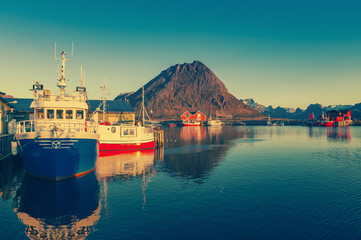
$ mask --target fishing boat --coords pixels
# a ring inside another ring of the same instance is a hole
[[[210,115],[210,116],[206,124],[206,125],[211,126],[218,126],[222,125],[222,122],[218,119],[218,115],[216,111],[216,118],[214,119],[212,119],[212,115]]]
[[[121,124],[106,122],[100,122],[98,125],[98,133],[100,134],[99,145],[99,151],[120,151],[148,149],[151,149],[155,147],[154,134],[153,126],[144,124],[145,122],[144,94],[144,89],[143,88],[142,117],[142,121],[139,121],[138,124]],[[105,120],[106,104],[105,92],[104,92],[103,97],[103,120]],[[104,91],[105,87],[104,85],[103,89]]]
[[[267,126],[272,126],[272,124],[270,116],[270,114],[267,120],[267,124],[266,122]]]
[[[201,124],[201,122],[197,121],[184,121],[182,122],[183,126],[200,126]]]
[[[66,52],[61,51],[61,58],[54,58],[62,62],[61,73],[57,85],[60,91],[59,95],[52,94],[49,89],[44,89],[42,84],[35,82],[32,90],[34,94],[34,98],[31,104],[30,108],[34,109],[34,120],[21,121],[17,123],[16,138],[19,143],[22,154],[25,170],[30,175],[51,180],[61,180],[66,178],[83,176],[95,169],[98,152],[97,145],[99,136],[96,132],[96,124],[86,120],[88,109],[86,88],[82,85],[82,87],[77,87],[75,92],[71,94],[66,93],[65,62],[72,59],[65,59]]]
[[[222,125],[222,122],[220,120],[216,119],[210,119],[207,121],[207,125],[210,126],[218,126]]]

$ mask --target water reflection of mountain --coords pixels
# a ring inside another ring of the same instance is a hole
[[[24,180],[14,199],[14,211],[17,212],[18,218],[27,226],[26,231],[26,235],[31,239],[84,239],[91,231],[91,229],[99,219],[101,207],[99,197],[99,185],[94,172],[79,178],[67,180],[60,182],[54,182],[46,181],[27,176],[25,176]]]
[[[154,148],[149,150],[143,150],[123,152],[113,152],[103,153],[98,159],[96,168],[96,172],[99,179],[109,179],[116,180],[114,179],[124,180],[138,176],[144,174],[150,174],[154,172],[154,160],[155,152]]]
[[[235,144],[233,140],[241,138],[252,139],[264,134],[255,128],[248,127],[217,126],[219,127],[192,127],[174,128],[166,129],[165,134],[166,144],[164,154],[164,164],[162,164],[162,170],[175,177],[180,177],[184,179],[192,179],[201,184],[207,178],[209,173],[219,165],[229,148]]]

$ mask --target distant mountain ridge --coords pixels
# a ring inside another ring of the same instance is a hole
[[[286,108],[278,106],[279,107],[274,108],[271,106],[266,107],[257,103],[252,99],[241,99],[241,101],[253,107],[258,111],[259,111],[266,116],[270,116],[272,118],[278,118],[297,119],[301,120],[304,119],[308,119],[309,115],[312,114],[316,117],[320,116],[328,111],[333,110],[352,110],[352,118],[361,120],[361,103],[353,105],[335,105],[323,106],[318,103],[314,104],[310,104],[305,110],[298,108],[297,109],[291,108]]]
[[[154,117],[171,118],[179,118],[181,114],[187,111],[201,111],[207,115],[211,112],[215,114],[217,110],[218,116],[229,117],[261,117],[263,115],[250,106],[245,104],[228,92],[227,88],[219,78],[205,65],[199,61],[195,61],[191,63],[178,64],[170,67],[162,72],[144,86],[145,98],[145,104],[148,111],[152,110]],[[126,95],[120,94],[114,100],[128,99],[135,109],[139,111],[142,101],[142,90],[141,88],[135,92]]]

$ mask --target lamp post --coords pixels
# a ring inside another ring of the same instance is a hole
[[[8,102],[3,105],[4,107],[5,115],[6,113],[5,105],[6,106],[7,105],[19,103],[16,101],[10,101],[12,102]],[[10,110],[11,114],[13,111],[12,107]],[[8,118],[7,119],[8,121]]]

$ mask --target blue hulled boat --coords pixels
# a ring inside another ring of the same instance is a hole
[[[81,176],[95,169],[96,161],[98,153],[98,142],[99,136],[96,132],[96,124],[86,120],[88,109],[86,90],[84,86],[77,87],[76,91],[71,94],[67,94],[65,90],[66,85],[65,74],[65,63],[68,59],[64,58],[66,54],[63,50],[61,53],[62,57],[58,59],[62,62],[61,76],[58,80],[58,86],[60,90],[60,95],[53,95],[49,89],[43,89],[43,86],[37,82],[33,85],[34,99],[30,107],[34,109],[34,120],[30,120],[18,122],[16,138],[20,143],[25,168],[28,174],[35,176],[52,180],[60,180],[65,178]]]

